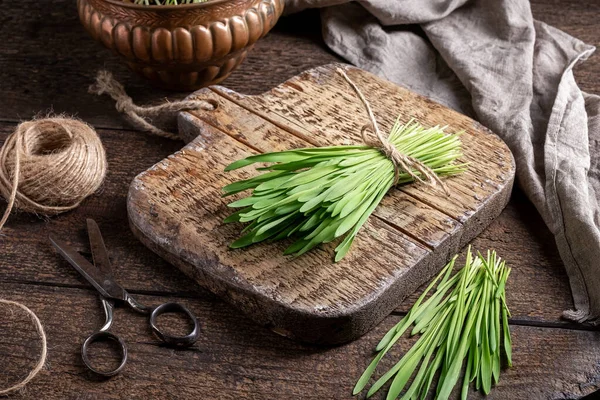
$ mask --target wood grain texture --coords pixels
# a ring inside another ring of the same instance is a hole
[[[145,79],[134,74],[123,64],[120,58],[91,39],[79,21],[76,4],[74,0],[53,0],[51,11],[46,4],[36,0],[22,0],[13,8],[7,7],[0,12],[0,29],[12,38],[1,43],[0,72],[1,89],[3,96],[0,100],[0,120],[16,122],[53,110],[79,116],[97,127],[128,129],[128,125],[114,108],[114,102],[107,97],[90,96],[86,90],[94,80],[98,70],[104,68],[109,69],[120,82],[126,82],[128,94],[140,104],[162,102],[167,97],[173,100],[183,98],[187,95],[149,87]],[[283,18],[274,35],[268,35],[257,42],[245,61],[227,80],[227,86],[241,92],[254,94],[262,92],[311,67],[341,60],[326,49],[321,37],[318,11],[314,11],[303,17]]]
[[[339,64],[332,64],[307,71],[260,95],[248,96],[217,86],[195,92],[192,96],[217,103],[217,112],[186,112],[180,116],[179,131],[190,144],[134,179],[129,194],[128,209],[132,230],[148,246],[202,285],[236,306],[260,323],[287,337],[315,343],[339,343],[355,339],[369,330],[399,305],[402,300],[430,278],[465,244],[469,242],[500,213],[508,201],[514,177],[514,160],[504,143],[476,122],[427,99],[357,68],[345,67],[351,78],[365,93],[383,130],[389,131],[398,115],[403,122],[413,117],[426,126],[449,125],[449,133],[464,131],[461,141],[465,156],[457,162],[469,162],[468,170],[461,175],[445,179],[452,196],[441,196],[440,192],[412,185],[392,189],[357,237],[349,255],[338,263],[333,262],[334,242],[300,257],[282,256],[287,242],[261,244],[234,251],[227,247],[239,235],[240,225],[221,223],[231,210],[226,207],[230,199],[221,199],[222,187],[231,182],[252,176],[252,169],[224,173],[225,166],[250,154],[306,147],[356,143],[359,130],[366,120],[364,107],[346,82],[335,71]]]
[[[129,350],[129,362],[121,375],[109,380],[96,380],[84,367],[79,356],[79,343],[103,322],[100,313],[88,311],[101,308],[94,290],[67,288],[57,291],[50,287],[34,286],[34,292],[13,297],[27,303],[45,323],[49,339],[50,352],[47,367],[26,389],[22,398],[65,399],[178,399],[199,398],[222,399],[350,399],[352,387],[370,360],[371,351],[381,336],[399,320],[399,315],[391,315],[361,339],[343,346],[325,347],[297,343],[260,328],[226,304],[215,300],[152,296],[137,296],[142,303],[155,304],[168,300],[185,303],[196,315],[201,316],[202,336],[192,348],[176,350],[161,346],[151,334],[144,317],[125,309],[116,309],[114,332],[126,340]],[[584,395],[598,388],[600,372],[597,364],[600,352],[600,332],[519,326],[512,326],[514,368],[503,371],[499,385],[494,388],[490,399],[567,399]],[[0,309],[0,316],[10,324],[0,326],[0,358],[13,360],[15,367],[7,374],[0,374],[0,385],[18,380],[19,372],[26,369],[39,346],[27,325],[19,316]],[[402,339],[387,355],[376,372],[380,375],[392,366],[413,343],[415,339]],[[28,290],[23,284],[12,288],[0,283],[0,291]],[[469,399],[484,398],[471,390]],[[15,340],[16,329],[23,329],[19,340]]]
[[[0,30],[7,39],[0,42],[0,122],[0,143],[16,127],[14,123],[50,109],[76,115],[95,125],[107,150],[109,172],[103,188],[75,211],[49,219],[18,213],[11,217],[0,238],[0,296],[28,304],[40,317],[49,332],[49,364],[25,390],[9,399],[84,399],[213,398],[217,399],[324,398],[351,399],[350,388],[368,361],[369,355],[382,333],[397,322],[398,314],[386,318],[376,329],[349,345],[331,348],[301,345],[280,337],[260,327],[198,285],[142,245],[127,226],[126,194],[133,176],[180,148],[181,144],[128,131],[109,98],[87,95],[87,88],[99,67],[111,69],[139,104],[181,98],[171,93],[148,88],[143,79],[133,76],[116,57],[89,38],[77,19],[75,0],[53,0],[52,6],[38,0],[23,0],[3,4],[0,10]],[[496,248],[513,268],[506,292],[513,316],[514,357],[519,360],[514,369],[502,373],[501,386],[492,391],[491,399],[577,399],[598,387],[598,334],[585,325],[572,325],[560,319],[561,311],[573,307],[567,278],[550,232],[521,191],[516,188],[505,211],[471,243],[478,248]],[[202,349],[178,353],[156,346],[142,318],[119,309],[115,328],[128,342],[139,364],[131,363],[123,375],[108,381],[97,381],[84,369],[79,357],[80,341],[103,322],[96,294],[49,246],[46,235],[52,232],[86,252],[85,217],[97,219],[105,236],[119,283],[151,305],[167,300],[182,301],[201,317],[203,325]],[[269,89],[304,70],[338,60],[322,43],[318,12],[312,11],[281,19],[277,27],[256,45],[245,63],[228,78],[225,85],[239,92],[255,94]],[[598,0],[531,0],[534,17],[599,47]],[[21,379],[36,357],[37,346],[29,323],[17,323],[18,315],[6,317],[2,309],[0,329],[0,385]],[[594,93],[600,92],[600,56],[597,52],[586,62],[576,66],[574,75],[583,90]],[[409,342],[403,343],[385,362],[387,367],[402,354]],[[397,308],[406,312],[420,290]]]

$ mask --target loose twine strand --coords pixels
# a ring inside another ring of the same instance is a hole
[[[61,117],[53,117],[24,122],[17,126],[16,130],[7,138],[0,150],[0,192],[7,200],[7,207],[0,221],[0,231],[3,227],[13,208],[48,215],[61,213],[75,208],[87,197],[96,191],[103,182],[107,168],[104,148],[94,129],[90,126],[76,119]],[[36,366],[22,381],[6,389],[0,389],[0,396],[6,395],[22,388],[35,377],[43,367],[47,356],[47,340],[42,324],[36,315],[23,304],[0,298],[0,304],[19,307],[25,311],[32,319],[42,343],[42,349]]]
[[[16,384],[5,389],[0,389],[0,396],[4,396],[9,394],[22,388],[30,382],[40,371],[44,366],[47,356],[47,338],[41,322],[34,312],[24,305],[20,303],[4,299],[0,299],[0,303],[9,306],[15,306],[20,308],[25,311],[34,323],[38,335],[42,345],[41,353],[35,366],[25,378]]]
[[[0,232],[7,221],[13,208],[46,215],[56,214],[76,208],[84,199],[93,193],[101,186],[107,171],[105,151],[99,138],[92,127],[79,120],[63,117],[53,117],[24,122],[7,138],[0,150],[0,192],[7,200],[7,207],[0,221]],[[109,94],[116,102],[117,110],[125,114],[133,125],[138,129],[164,138],[179,139],[177,135],[167,132],[146,120],[167,115],[174,115],[180,111],[195,109],[213,110],[214,106],[210,103],[202,100],[187,100],[146,107],[137,106],[126,93],[122,85],[107,71],[99,71],[95,85],[90,86],[89,91],[95,94]],[[0,396],[6,395],[22,388],[32,380],[44,366],[47,355],[47,339],[42,325],[38,317],[23,304],[0,298],[0,304],[16,306],[24,310],[33,320],[42,343],[42,349],[36,366],[22,381],[6,389],[0,389]]]
[[[214,105],[204,100],[186,100],[171,102],[166,102],[162,104],[154,106],[137,106],[127,94],[122,84],[117,81],[109,71],[101,70],[97,75],[95,84],[91,85],[88,90],[90,93],[98,95],[107,94],[114,100],[116,109],[121,113],[125,114],[129,121],[136,129],[150,133],[157,136],[172,139],[181,139],[178,135],[166,131],[149,122],[148,119],[176,114],[181,111],[194,110],[198,109],[205,110],[214,110]]]
[[[342,76],[352,88],[361,101],[365,108],[369,118],[370,122],[362,127],[361,132],[361,136],[365,144],[379,149],[393,163],[395,177],[394,182],[395,186],[399,180],[400,170],[405,171],[415,180],[433,188],[440,187],[447,193],[449,192],[446,186],[432,169],[420,161],[402,153],[381,133],[377,122],[369,103],[359,88],[350,78],[343,69],[337,67],[336,72]],[[375,134],[377,141],[375,142],[367,137],[367,130],[372,130]],[[415,169],[420,175],[414,172]],[[426,177],[425,181],[421,176]]]
[[[103,182],[107,169],[104,149],[94,129],[81,121],[70,118],[56,117],[24,122],[9,136],[0,150],[0,192],[9,202],[0,222],[1,231],[14,207],[26,211],[48,215],[64,212],[75,208],[87,197],[96,191]],[[115,108],[125,115],[134,127],[154,135],[171,139],[179,139],[178,135],[163,130],[152,123],[152,119],[176,114],[181,111],[192,110],[215,110],[215,105],[203,100],[186,100],[166,103],[155,106],[137,106],[126,93],[124,88],[109,71],[102,70],[97,74],[96,83],[89,87],[89,92],[98,95],[107,94],[115,100]],[[381,132],[369,103],[357,86],[342,69],[338,67],[337,72],[348,82],[365,107],[370,123],[362,127],[361,136],[365,144],[378,148],[390,159],[394,167],[394,186],[398,183],[400,170],[406,171],[414,180],[434,188],[441,187],[448,193],[447,188],[434,171],[419,160],[401,153]],[[36,315],[24,305],[13,301],[0,299],[0,304],[12,305],[23,309],[33,320],[42,343],[42,350],[36,366],[22,381],[6,389],[0,389],[0,395],[5,395],[22,388],[36,376],[43,367],[47,356],[47,340],[42,324]],[[367,137],[368,129],[375,133],[376,143]]]
[[[138,129],[162,137],[179,140],[179,136],[163,130],[146,120],[188,110],[214,110],[215,106],[207,101],[194,99],[170,102],[155,106],[139,106],[134,103],[121,84],[115,79],[111,73],[105,70],[100,70],[97,75],[95,84],[89,86],[89,92],[98,95],[107,94],[115,100],[115,106],[118,111],[124,114],[133,126]],[[380,149],[392,162],[394,169],[394,186],[398,183],[401,170],[406,172],[415,180],[433,188],[441,188],[449,195],[447,187],[433,170],[417,159],[401,153],[381,132],[369,103],[358,87],[349,77],[343,69],[337,68],[337,72],[346,80],[363,104],[369,117],[370,123],[363,126],[361,130],[361,136],[365,144]],[[370,140],[367,136],[367,130],[372,130],[375,134],[377,141]]]

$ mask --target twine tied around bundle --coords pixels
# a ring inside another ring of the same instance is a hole
[[[136,129],[150,133],[157,136],[172,139],[180,139],[178,135],[165,131],[154,124],[150,122],[153,118],[160,118],[172,116],[176,116],[178,112],[198,109],[205,110],[214,110],[215,106],[210,102],[202,100],[186,100],[171,102],[166,102],[162,104],[154,106],[139,106],[135,104],[130,96],[128,96],[122,84],[117,81],[109,71],[103,70],[98,72],[95,83],[90,86],[88,90],[90,93],[98,95],[107,94],[116,102],[115,106],[118,111],[126,116],[129,121]]]
[[[52,117],[23,122],[16,129],[6,140],[0,151],[0,192],[9,203],[0,222],[1,231],[14,207],[24,211],[46,215],[53,215],[74,209],[87,197],[95,192],[103,182],[107,169],[105,152],[101,142],[94,129],[80,120],[62,117]]]
[[[105,70],[100,70],[97,75],[95,83],[89,87],[89,92],[96,95],[108,94],[115,102],[116,109],[125,115],[129,121],[136,129],[148,132],[157,136],[173,139],[179,139],[179,136],[166,131],[147,121],[157,117],[174,116],[180,111],[195,110],[214,110],[216,105],[204,100],[196,99],[168,102],[154,106],[137,106],[127,94],[123,86],[115,79],[111,73]],[[415,180],[433,188],[442,188],[446,193],[450,193],[446,186],[432,169],[417,159],[402,153],[380,132],[376,119],[368,102],[358,87],[341,68],[337,68],[337,72],[347,81],[359,98],[366,109],[370,122],[362,127],[361,135],[365,144],[379,149],[393,164],[395,177],[394,186],[398,183],[401,170],[406,172]],[[377,140],[370,140],[367,136],[367,130],[372,130]]]
[[[429,167],[420,161],[402,153],[382,134],[379,128],[375,117],[369,103],[359,88],[350,78],[343,69],[337,67],[336,72],[342,76],[349,84],[361,101],[365,108],[369,118],[369,123],[364,125],[361,130],[361,136],[365,144],[379,149],[393,164],[395,177],[394,180],[394,186],[398,183],[401,170],[406,172],[415,180],[433,188],[441,187],[445,193],[449,194],[449,190],[436,173]],[[377,140],[375,142],[367,137],[367,130],[372,130]]]

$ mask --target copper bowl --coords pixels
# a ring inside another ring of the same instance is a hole
[[[275,24],[283,11],[284,0],[213,0],[203,3],[172,6],[145,6],[128,3],[118,0],[77,0],[80,20],[92,37],[122,57],[132,70],[144,76],[157,86],[175,90],[190,91],[221,82],[242,62],[257,40],[266,35]]]

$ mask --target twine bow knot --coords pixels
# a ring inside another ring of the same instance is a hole
[[[433,188],[441,187],[449,195],[449,191],[446,186],[432,169],[417,159],[401,153],[381,132],[379,128],[375,117],[370,105],[356,84],[351,80],[343,69],[337,68],[336,72],[344,78],[352,88],[363,104],[369,117],[370,122],[362,127],[361,132],[361,136],[365,144],[379,149],[393,164],[395,177],[394,180],[394,186],[398,183],[401,170],[406,172],[415,180]],[[375,135],[376,141],[371,139],[366,135],[370,129]]]
[[[208,111],[216,109],[214,104],[204,100],[194,99],[163,103],[155,106],[140,106],[136,105],[120,83],[116,81],[110,72],[103,70],[98,72],[95,83],[89,87],[89,92],[96,95],[108,94],[116,102],[115,107],[119,112],[124,114],[135,128],[151,133],[158,136],[173,139],[179,139],[179,136],[165,131],[148,121],[157,117],[174,116],[181,111],[202,109]],[[379,149],[393,164],[395,177],[394,186],[398,183],[401,171],[406,172],[416,181],[433,188],[441,188],[449,195],[449,191],[446,186],[432,169],[417,159],[402,153],[381,133],[374,115],[368,102],[360,90],[356,85],[341,68],[337,68],[337,72],[348,82],[363,104],[367,112],[370,122],[362,127],[361,136],[365,144]],[[373,131],[376,140],[370,139],[367,135],[367,131]]]

